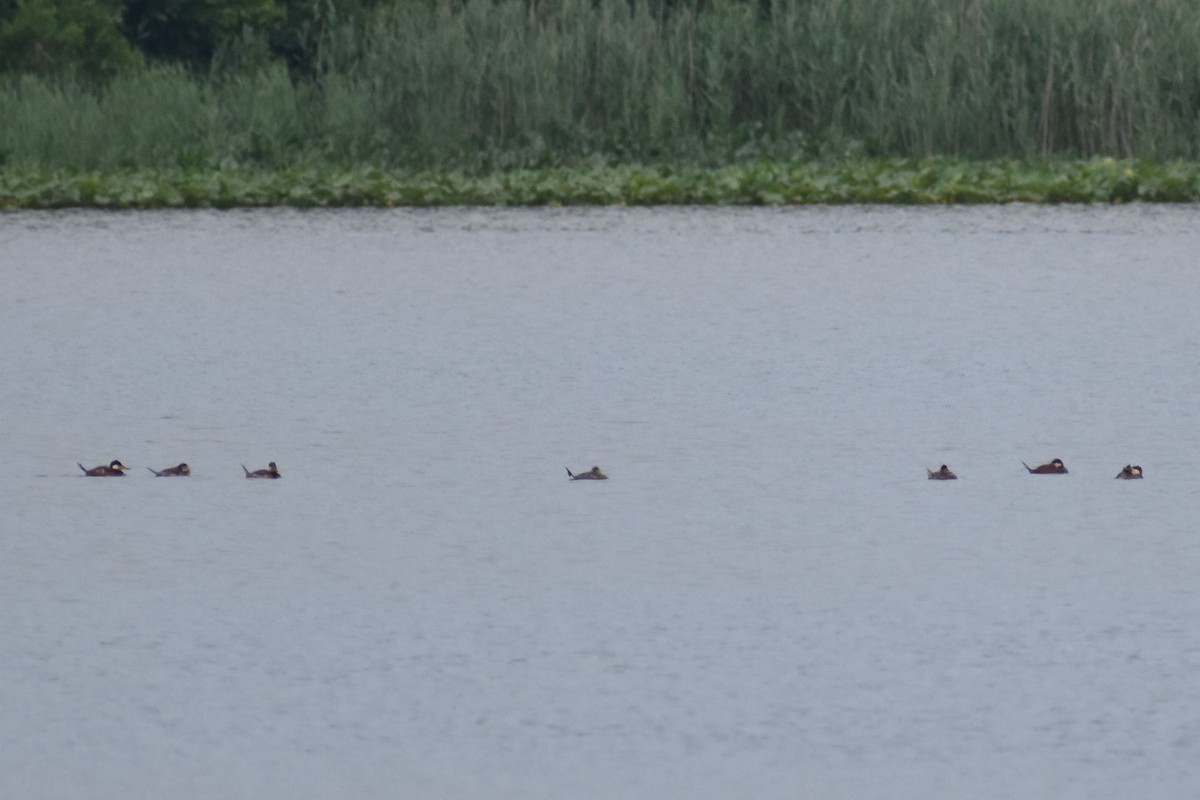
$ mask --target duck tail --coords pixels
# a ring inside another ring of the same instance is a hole
[[[247,477],[248,476],[250,475],[250,471],[246,468],[244,464],[241,464],[242,467]]]
[[[158,476],[161,474],[157,471],[156,471],[149,467],[147,467],[148,471],[151,471],[154,475]]]
[[[573,479],[574,477],[573,473],[571,472],[569,468],[565,468],[569,479]]]
[[[1033,469],[1029,467],[1026,463],[1022,461],[1023,466],[1026,468],[1029,473],[1033,473],[1034,471]]]
[[[77,464],[82,471],[86,474],[87,470],[82,464],[77,462]]]

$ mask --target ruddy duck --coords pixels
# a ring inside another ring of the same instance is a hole
[[[1128,480],[1131,479],[1143,479],[1143,474],[1141,466],[1131,465],[1126,465],[1122,470],[1115,478]]]
[[[154,470],[148,467],[146,468],[158,477],[169,476],[190,476],[190,467],[185,463],[181,463],[174,467],[169,467],[159,471]]]
[[[933,480],[956,480],[957,478],[956,474],[949,469],[947,465],[943,464],[937,472],[931,471],[927,469],[928,479]]]
[[[114,460],[107,466],[102,465],[90,469],[86,468],[81,464],[77,464],[86,476],[123,476],[127,468],[118,460]]]
[[[245,478],[261,478],[276,479],[281,477],[275,462],[270,462],[268,468],[258,470],[251,472],[242,464],[245,474]]]
[[[570,480],[607,480],[608,476],[601,472],[599,466],[595,466],[589,471],[577,474],[572,473],[568,467],[566,470]]]
[[[1041,465],[1035,468],[1030,467],[1022,461],[1022,463],[1030,474],[1067,474],[1068,471],[1062,460],[1056,458],[1050,463]]]

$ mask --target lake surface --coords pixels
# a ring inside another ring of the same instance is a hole
[[[1190,207],[1010,208],[627,209],[0,214],[0,448],[8,465],[0,475],[0,796],[17,798],[207,797],[650,798],[1180,798],[1200,787],[1200,405],[1200,209]],[[118,458],[133,470],[120,480],[85,479],[79,470]],[[1069,476],[1029,476],[1021,465],[1064,459]],[[277,461],[283,480],[246,481],[241,473]],[[600,465],[608,482],[567,482],[566,472]],[[146,471],[189,462],[193,478],[157,479]],[[1112,480],[1127,462],[1143,466],[1145,481]],[[925,480],[943,462],[960,474],[954,483]]]

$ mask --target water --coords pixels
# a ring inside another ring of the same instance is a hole
[[[1197,210],[1163,207],[1029,208],[12,214],[0,217],[2,432],[0,600],[0,797],[347,797],[1180,797],[1200,785],[1200,552],[1193,511],[1197,504]],[[124,480],[83,479],[78,469],[119,458],[134,469]],[[1070,476],[1028,476],[1020,465],[1064,458]],[[247,482],[241,472],[274,460],[284,479]],[[189,462],[193,478],[157,479],[144,469]],[[612,480],[570,484],[564,472],[596,465]],[[943,462],[960,474],[954,484],[924,480]],[[1145,481],[1113,481],[1126,462],[1143,466]]]

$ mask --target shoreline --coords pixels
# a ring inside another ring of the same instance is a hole
[[[683,164],[624,165],[515,169],[475,175],[455,168],[417,170],[362,166],[313,165],[294,168],[227,167],[208,169],[129,169],[104,172],[17,166],[0,168],[0,211],[82,208],[122,210],[281,207],[308,208],[485,206],[508,207],[716,205],[761,206],[859,204],[869,205],[1052,204],[1186,203],[1200,200],[1200,161],[1156,162],[1106,158],[1066,161],[855,158],[836,161],[757,162],[708,167]]]

